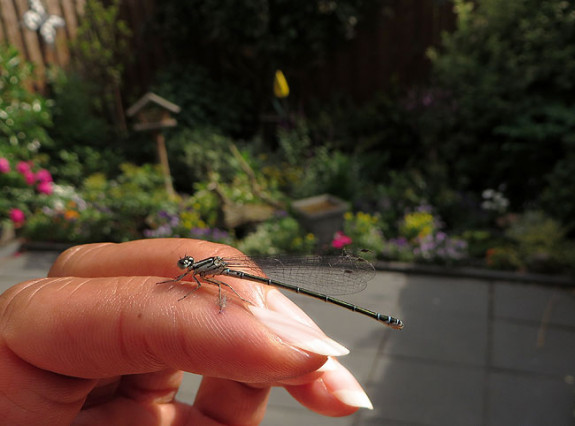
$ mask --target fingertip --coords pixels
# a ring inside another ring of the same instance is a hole
[[[352,374],[334,358],[330,357],[326,363],[318,371],[322,371],[322,375],[312,382],[302,385],[295,385],[285,386],[289,393],[303,405],[312,410],[324,415],[336,417],[344,416],[352,414],[360,408],[364,408],[372,410],[373,406],[369,398],[361,386]]]

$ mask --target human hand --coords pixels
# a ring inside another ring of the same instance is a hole
[[[195,287],[194,283],[155,284],[178,273],[174,262],[184,254],[200,259],[213,256],[229,257],[240,254],[231,247],[188,239],[152,239],[119,244],[94,244],[74,247],[61,255],[45,278],[19,283],[0,296],[0,410],[3,424],[20,425],[106,424],[171,425],[258,424],[264,417],[270,386],[283,386],[303,405],[323,415],[341,416],[353,413],[360,407],[371,407],[369,400],[353,376],[332,357],[347,353],[346,349],[323,334],[301,310],[274,288],[226,276],[226,281],[243,297],[253,302],[250,306],[230,293],[224,310],[220,312],[216,286],[206,285],[182,301],[177,301]],[[185,370],[204,376],[193,405],[186,405],[174,399]]]

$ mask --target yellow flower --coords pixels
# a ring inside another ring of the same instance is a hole
[[[281,70],[276,70],[275,74],[273,87],[274,89],[274,93],[277,98],[286,98],[289,94],[290,90],[286,78]]]

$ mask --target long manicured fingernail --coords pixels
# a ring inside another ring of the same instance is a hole
[[[373,406],[368,396],[352,374],[342,365],[330,357],[322,369],[325,372],[322,378],[326,386],[337,399],[349,406],[365,408],[373,410]]]
[[[266,294],[266,306],[273,311],[294,319],[302,323],[320,329],[311,319],[301,308],[279,291],[275,289],[271,289]]]
[[[279,337],[290,344],[303,350],[326,356],[340,356],[349,354],[349,350],[342,345],[331,339],[320,331],[291,318],[257,306],[249,305],[248,307],[254,316]]]

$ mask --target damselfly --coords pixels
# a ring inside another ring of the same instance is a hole
[[[206,258],[196,262],[192,256],[183,256],[177,263],[178,267],[184,271],[181,275],[161,283],[177,282],[190,275],[198,286],[184,297],[201,287],[201,280],[218,286],[220,306],[224,307],[221,292],[221,285],[226,286],[241,299],[250,303],[236,292],[229,284],[215,278],[219,276],[229,276],[274,286],[319,299],[372,318],[394,329],[402,329],[404,325],[402,321],[391,316],[381,314],[330,296],[335,295],[356,293],[364,289],[375,274],[375,269],[371,263],[362,258],[346,254],[339,256],[279,256],[222,258],[217,256]],[[262,277],[261,271],[273,278]]]

